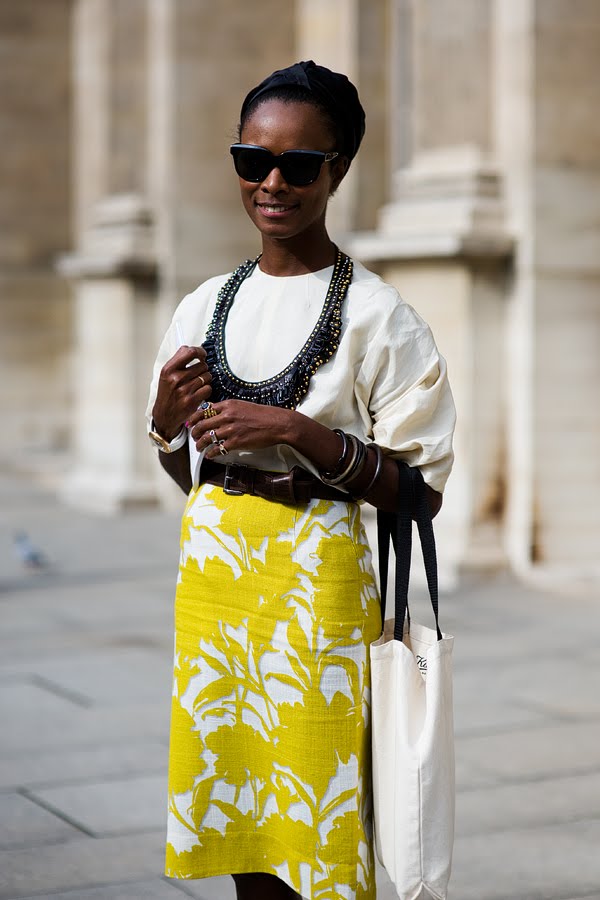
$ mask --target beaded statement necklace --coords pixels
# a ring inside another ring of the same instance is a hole
[[[337,350],[341,329],[341,307],[352,278],[353,264],[349,257],[338,250],[331,279],[320,315],[304,346],[289,364],[278,374],[263,381],[253,382],[244,381],[234,374],[228,364],[225,348],[225,328],[228,315],[239,287],[255,268],[261,257],[246,261],[237,268],[218,293],[215,310],[203,346],[206,351],[208,367],[212,375],[212,400],[219,401],[230,398],[240,399],[262,404],[294,409],[308,391],[310,380],[320,366],[327,362]]]

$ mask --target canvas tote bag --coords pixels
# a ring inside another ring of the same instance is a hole
[[[389,875],[401,900],[445,900],[450,875],[454,835],[455,788],[452,677],[453,637],[441,633],[438,622],[437,564],[433,531],[424,482],[418,469],[399,463],[401,508],[397,513],[378,512],[378,532],[381,596],[385,599],[390,536],[396,553],[395,594],[395,618],[385,622],[382,636],[370,646],[372,689],[372,744],[375,835],[377,857]],[[411,622],[408,606],[408,597],[413,517],[418,527],[436,629]]]

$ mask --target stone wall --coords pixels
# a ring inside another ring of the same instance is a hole
[[[583,566],[597,557],[600,544],[600,121],[596,112],[600,107],[600,5],[590,0],[571,3],[566,0],[536,0],[536,46],[533,89],[535,101],[534,165],[532,199],[535,230],[533,261],[535,273],[534,388],[535,540],[533,550],[536,561]]]
[[[0,375],[3,433],[11,438],[11,447],[0,450],[0,456],[15,459],[14,448],[40,451],[40,455],[52,449],[66,446],[69,436],[71,319],[69,286],[54,273],[54,257],[71,244],[70,59],[70,26],[71,4],[68,0],[24,0],[0,4],[0,142],[2,149],[0,177]]]

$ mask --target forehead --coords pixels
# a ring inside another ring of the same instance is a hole
[[[275,153],[290,149],[304,149],[331,150],[333,138],[328,122],[320,111],[310,103],[302,102],[289,102],[273,99],[260,104],[253,112],[244,125],[241,135],[243,142],[261,145]]]

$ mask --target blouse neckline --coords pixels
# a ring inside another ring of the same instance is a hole
[[[258,263],[251,275],[253,277],[261,277],[265,279],[269,279],[278,281],[291,280],[297,280],[310,277],[321,279],[327,277],[331,278],[335,267],[335,263],[321,269],[296,275],[285,275],[279,276],[264,272]]]
[[[203,345],[207,355],[207,363],[212,375],[212,396],[215,401],[234,398],[262,404],[294,409],[307,392],[311,377],[336,351],[341,331],[341,307],[351,280],[353,267],[351,259],[338,250],[335,264],[317,273],[305,273],[299,276],[273,276],[259,272],[266,279],[303,278],[307,275],[316,275],[332,269],[332,274],[320,314],[314,327],[300,350],[288,365],[278,373],[270,378],[254,382],[244,380],[235,375],[228,362],[225,347],[225,328],[228,315],[240,285],[258,268],[259,257],[253,260],[248,260],[235,270],[219,292],[213,316]]]

